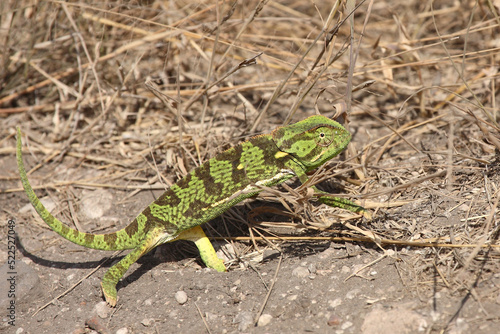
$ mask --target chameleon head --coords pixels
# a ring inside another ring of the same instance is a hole
[[[280,151],[287,153],[294,157],[296,161],[303,165],[307,172],[320,166],[343,151],[351,140],[351,135],[345,128],[338,123],[324,116],[316,115],[291,125],[280,127],[273,131],[272,137]]]

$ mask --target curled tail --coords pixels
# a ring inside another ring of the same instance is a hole
[[[146,225],[141,219],[146,217],[139,215],[134,221],[125,228],[116,232],[107,234],[93,234],[81,232],[65,225],[51,214],[44,206],[34,192],[28,180],[22,158],[22,150],[21,131],[19,127],[17,129],[17,161],[20,177],[25,191],[32,205],[40,216],[53,230],[66,239],[76,244],[89,248],[104,250],[112,250],[133,249],[138,245],[147,231],[143,231]]]

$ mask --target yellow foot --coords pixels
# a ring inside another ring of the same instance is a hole
[[[225,268],[224,262],[223,260],[216,257],[215,258],[211,257],[210,261],[205,258],[207,267],[214,269],[219,272],[223,272],[227,271],[226,266]]]
[[[200,226],[196,226],[182,232],[176,239],[188,240],[194,242],[198,249],[200,253],[201,258],[207,267],[212,268],[220,272],[225,272],[226,268],[223,261],[217,257],[216,253],[211,243],[205,234]]]

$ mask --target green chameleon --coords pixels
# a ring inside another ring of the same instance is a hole
[[[270,134],[256,136],[219,154],[193,170],[163,193],[160,197],[148,206],[126,227],[114,233],[102,234],[83,233],[68,227],[47,211],[34,192],[28,181],[22,158],[21,132],[18,127],[17,142],[17,161],[21,180],[28,198],[42,219],[58,234],[76,244],[93,249],[108,250],[134,249],[130,253],[109,269],[102,279],[101,285],[104,298],[110,306],[115,306],[117,302],[116,285],[131,265],[143,255],[158,245],[180,239],[193,241],[199,250],[203,262],[209,267],[221,272],[226,270],[223,261],[217,257],[213,247],[200,226],[218,216],[236,204],[259,193],[263,185],[267,187],[279,184],[295,176],[303,183],[308,180],[307,172],[319,167],[345,149],[351,138],[350,133],[338,123],[326,117],[316,115],[294,124],[277,128]],[[346,209],[370,217],[369,213],[363,208],[346,199],[334,197],[313,187],[315,191],[328,196],[319,196],[319,201],[325,204]]]

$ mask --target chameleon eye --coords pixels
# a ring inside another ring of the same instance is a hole
[[[333,140],[334,134],[332,129],[327,127],[321,127],[316,130],[316,142],[318,146],[329,146]]]

